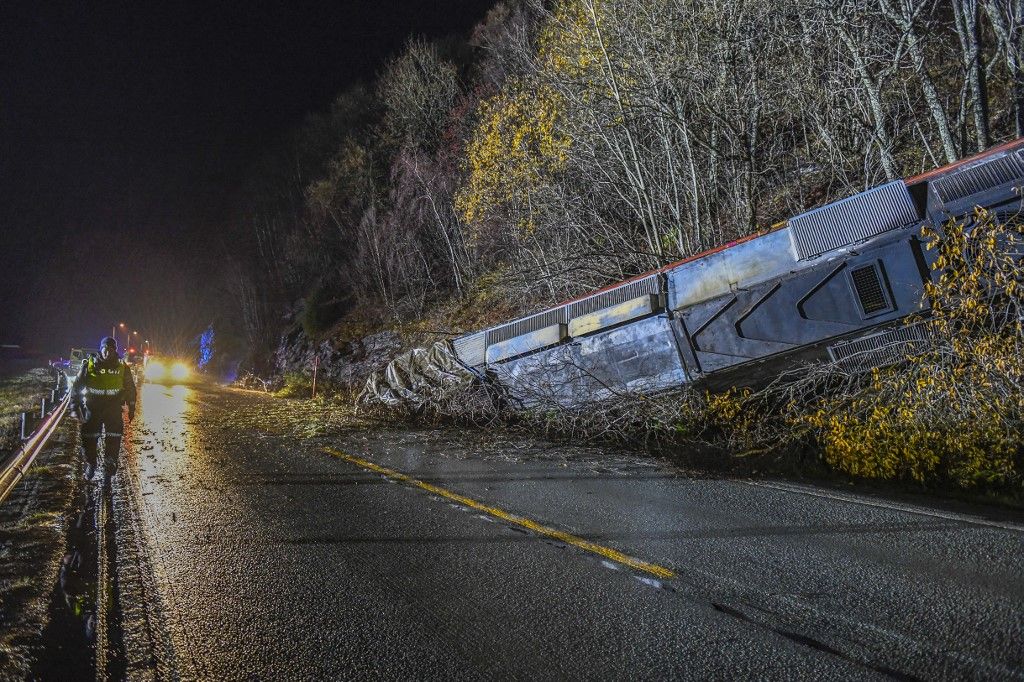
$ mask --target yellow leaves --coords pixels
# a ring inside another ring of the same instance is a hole
[[[1024,414],[1024,399],[1017,395],[1013,405],[1004,399],[992,400],[987,399],[998,383],[994,373],[980,370],[984,365],[1005,366],[1011,359],[1004,356],[996,359],[975,355],[955,360],[963,365],[952,369],[925,363],[913,368],[889,368],[874,372],[884,379],[872,382],[867,399],[846,402],[841,396],[824,397],[814,411],[808,411],[801,421],[814,429],[824,448],[824,459],[832,466],[852,475],[875,478],[904,478],[924,482],[938,477],[949,478],[964,486],[1010,480],[1020,475],[1013,458],[1022,436],[1019,430],[1002,428],[1008,416]],[[1018,357],[1017,377],[1024,368]]]
[[[478,226],[489,216],[501,215],[502,223],[518,226],[516,238],[529,237],[537,224],[549,224],[540,217],[544,211],[558,211],[557,203],[541,193],[552,185],[566,166],[575,135],[586,142],[579,145],[582,151],[607,145],[609,136],[620,135],[629,126],[631,93],[645,87],[635,55],[631,60],[621,15],[612,0],[555,0],[538,34],[535,58],[536,71],[527,80],[508,82],[499,94],[480,104],[478,124],[466,149],[467,182],[456,195],[455,208],[466,222]]]
[[[604,117],[598,125],[605,129],[625,126],[627,117],[620,114],[634,105],[634,101],[642,98],[650,83],[646,59],[653,57],[660,62],[661,54],[644,56],[637,53],[637,32],[650,33],[650,26],[638,26],[622,15],[611,0],[560,0],[555,2],[552,13],[539,32],[537,59],[541,79],[566,93],[573,102],[587,110],[602,110]],[[653,4],[649,11],[658,12]],[[648,35],[647,40],[657,40]]]
[[[921,230],[931,249],[936,250],[935,269],[943,271],[937,282],[926,284],[926,291],[933,304],[933,317],[928,323],[936,343],[934,350],[910,357],[903,365],[873,370],[860,397],[826,394],[811,409],[797,410],[796,420],[811,428],[823,446],[825,460],[835,468],[857,476],[880,478],[905,478],[923,482],[942,478],[964,486],[1021,481],[1021,447],[1024,439],[1024,329],[1019,316],[1024,309],[1021,288],[1022,270],[1008,250],[1021,226],[997,222],[991,215],[979,210],[969,229],[954,222],[944,227],[944,238],[928,227]]]
[[[740,390],[736,389],[731,389],[724,393],[707,393],[707,408],[712,422],[721,425],[730,425],[734,427],[744,416],[746,410],[745,402],[750,394],[749,389]]]
[[[531,195],[566,164],[572,140],[559,131],[557,123],[564,104],[559,95],[550,89],[540,86],[532,88],[525,84],[519,84],[480,104],[480,122],[467,148],[468,182],[456,195],[456,208],[468,223],[478,222],[490,212],[504,206],[519,214],[519,226],[529,232],[531,228]]]
[[[551,18],[542,28],[538,40],[538,53],[540,65],[553,76],[584,80],[596,69],[601,68],[603,56],[601,33],[607,30],[609,9],[607,0],[564,0],[557,3]]]

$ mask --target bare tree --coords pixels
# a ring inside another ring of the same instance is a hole
[[[938,130],[938,135],[947,162],[953,162],[959,157],[946,113],[930,73],[930,63],[926,58],[923,42],[918,32],[918,24],[926,11],[927,3],[923,0],[877,0],[882,12],[902,33],[901,37],[906,43],[910,59],[921,86],[926,103]]]
[[[989,111],[986,70],[981,25],[979,20],[981,8],[978,0],[956,0],[954,7],[954,14],[956,30],[959,38],[964,59],[964,68],[967,76],[966,80],[970,90],[975,132],[976,150],[981,151],[990,146]]]
[[[1021,44],[1024,27],[1024,0],[981,0],[999,41],[999,49],[1003,55],[1012,85],[1012,99],[1015,115],[1015,132],[1017,136],[1024,136],[1024,49]]]

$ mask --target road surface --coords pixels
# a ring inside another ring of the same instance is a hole
[[[695,475],[649,458],[496,437],[492,434],[360,428],[312,436],[279,415],[282,401],[249,392],[145,385],[117,498],[119,588],[128,674],[161,678],[606,679],[818,679],[955,678],[1020,679],[1024,672],[1024,528],[1018,519],[934,507],[792,483]]]

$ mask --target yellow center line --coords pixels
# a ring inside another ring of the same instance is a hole
[[[558,540],[588,552],[598,555],[636,570],[645,572],[664,579],[674,578],[676,574],[668,568],[632,557],[616,550],[587,540],[578,536],[543,525],[525,517],[519,516],[429,483],[421,481],[401,472],[382,466],[368,460],[331,448],[324,448],[325,452],[367,470],[421,489],[444,498],[547,537]]]

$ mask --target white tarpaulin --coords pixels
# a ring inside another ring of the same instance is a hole
[[[442,405],[472,385],[477,379],[477,375],[460,363],[457,359],[451,341],[440,341],[427,348],[417,348],[402,354],[393,360],[381,371],[372,373],[359,397],[361,402],[418,408],[428,404]]]

